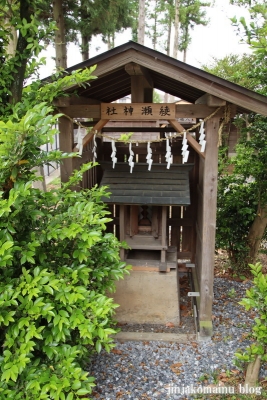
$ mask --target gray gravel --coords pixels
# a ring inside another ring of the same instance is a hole
[[[116,348],[110,353],[102,352],[91,359],[90,372],[96,379],[96,385],[93,396],[97,399],[111,400],[116,399],[146,400],[153,399],[181,399],[208,398],[197,396],[179,394],[178,391],[188,387],[197,388],[211,384],[219,384],[216,380],[220,374],[233,370],[237,371],[237,367],[233,363],[234,352],[238,349],[244,349],[250,342],[249,334],[255,317],[255,311],[247,312],[237,303],[245,294],[245,290],[251,284],[231,281],[220,278],[215,278],[214,291],[215,295],[213,312],[214,318],[214,334],[211,340],[207,342],[203,342],[183,344],[163,342],[133,342],[117,343]],[[265,365],[261,372],[261,376],[266,376]]]

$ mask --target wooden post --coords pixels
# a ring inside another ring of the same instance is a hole
[[[69,119],[63,116],[59,118],[59,147],[61,151],[67,153],[72,153],[74,144],[73,139],[73,122]],[[73,158],[69,158],[63,160],[60,166],[61,180],[63,182],[67,182],[73,171],[74,167],[74,162]]]
[[[165,247],[167,246],[166,234],[167,235],[166,229],[167,223],[167,206],[163,206],[162,209],[162,238],[161,236],[162,243],[162,247],[166,248]],[[161,250],[161,263],[166,263],[166,251],[165,249],[163,250]],[[166,267],[165,270],[167,269]]]
[[[120,205],[119,211],[119,215],[120,233],[120,241],[124,241],[125,239],[125,217],[126,219],[125,212],[126,206],[124,205]],[[123,262],[125,258],[125,249],[120,249],[120,257]]]
[[[210,337],[212,334],[212,315],[213,293],[214,267],[215,238],[216,226],[217,185],[218,157],[218,140],[219,118],[215,117],[206,122],[205,132],[206,134],[206,155],[204,163],[203,180],[203,207],[202,211],[203,215],[203,225],[201,234],[202,238],[201,267],[200,286],[200,308],[199,312],[200,332],[200,336],[205,337]]]

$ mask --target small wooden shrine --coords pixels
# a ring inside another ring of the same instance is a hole
[[[60,138],[60,149],[65,152],[80,151],[81,158],[65,159],[61,169],[61,178],[63,182],[67,180],[74,169],[83,163],[96,159],[100,165],[84,176],[82,186],[89,189],[96,184],[109,186],[111,196],[103,200],[108,204],[113,219],[108,229],[130,245],[131,250],[121,252],[122,259],[130,260],[133,265],[138,265],[145,260],[152,259],[158,270],[163,272],[177,267],[177,259],[184,263],[192,272],[200,338],[212,335],[212,315],[217,185],[218,155],[218,143],[223,127],[231,121],[237,113],[255,112],[267,116],[267,98],[244,88],[133,42],[129,42],[70,68],[69,71],[98,65],[94,73],[99,79],[90,81],[90,85],[82,88],[74,87],[72,96],[58,99],[57,104],[59,111],[64,114],[59,120]],[[185,100],[176,104],[170,101],[160,104],[153,104],[153,88]],[[134,133],[126,144],[119,140],[120,134]],[[130,95],[130,103],[115,102]],[[89,131],[81,135],[81,126]]]

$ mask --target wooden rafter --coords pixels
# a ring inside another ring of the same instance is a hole
[[[109,119],[101,119],[92,127],[91,131],[87,133],[83,139],[83,147],[87,145],[93,138],[95,131],[99,131],[101,130],[103,126],[105,126]],[[78,151],[78,148],[75,146],[73,149],[74,152]]]
[[[201,157],[205,159],[205,153],[201,152],[201,147],[199,143],[191,136],[189,132],[187,132],[186,137],[189,144]],[[178,133],[183,133],[185,129],[184,128],[180,123],[175,120],[168,120],[168,121],[175,129]]]

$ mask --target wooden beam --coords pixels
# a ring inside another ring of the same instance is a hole
[[[68,97],[60,97],[58,98],[53,101],[53,105],[56,107],[68,107],[70,104],[70,98]]]
[[[101,119],[92,127],[91,131],[86,134],[83,139],[83,147],[87,145],[93,138],[95,131],[101,131],[102,127],[110,120],[106,119],[106,120]],[[73,149],[74,152],[78,151],[78,148],[75,146]]]
[[[100,117],[100,105],[70,105],[60,110],[59,108],[59,111],[63,112],[63,113],[72,118],[94,118],[99,119]]]
[[[188,142],[193,149],[204,159],[205,159],[205,153],[203,152],[201,152],[201,145],[191,136],[189,132],[187,132],[186,137]]]
[[[129,125],[121,127],[122,126],[118,127],[116,125],[112,126],[109,126],[103,127],[102,132],[105,133],[111,132],[111,133],[115,132],[119,132],[123,133],[128,132],[135,132],[139,133],[140,132],[144,133],[145,132],[153,132],[151,133],[157,132],[164,133],[168,132],[172,133],[176,132],[176,129],[172,127],[155,127],[157,126],[146,127],[142,126],[138,127],[135,126],[133,127]],[[185,124],[184,126],[190,127],[193,124]],[[90,125],[88,125],[83,122],[83,125],[88,126]]]
[[[168,121],[178,133],[182,133],[186,130],[184,128],[178,121],[174,120],[168,120]]]
[[[224,106],[226,105],[226,101],[222,99],[207,93],[206,93],[195,101],[195,104],[204,104],[208,106],[215,107]]]
[[[155,120],[153,121],[161,120],[166,121],[166,119],[175,119],[175,105],[167,103],[154,103],[139,102],[135,103],[101,103],[101,118],[104,119],[108,118],[114,121],[116,120],[123,121],[148,121]]]
[[[205,158],[205,153],[201,152],[201,147],[199,143],[191,136],[189,132],[187,132],[186,137],[189,144],[202,158]],[[183,126],[175,120],[168,120],[169,123],[175,128],[178,133],[183,133],[185,130]]]
[[[59,111],[63,113],[72,118],[90,118],[99,119],[101,116],[101,106],[97,104],[79,104],[72,105],[74,104],[66,105],[59,107]],[[198,104],[180,104],[175,106],[175,118],[204,118],[208,116],[214,112],[218,107],[210,107],[206,105]],[[223,117],[224,115],[224,108],[222,107],[216,114],[216,116]],[[233,110],[231,114],[234,114],[234,106],[230,106]],[[126,103],[128,108],[132,103]],[[142,120],[140,117],[140,121]]]
[[[98,100],[93,99],[89,98],[79,95],[80,96],[74,95],[73,95],[69,97],[60,97],[56,99],[53,101],[53,105],[57,107],[61,107],[63,108],[68,107],[72,105],[100,105],[101,102]]]
[[[215,238],[216,226],[217,183],[218,163],[218,149],[217,145],[218,141],[219,118],[213,117],[206,122],[206,128],[205,130],[207,143],[206,146],[206,158],[204,163],[203,178],[203,195],[202,216],[203,226],[200,233],[202,237],[201,268],[200,283],[200,311],[199,315],[200,325],[200,336],[211,336],[212,332],[211,324],[212,318],[213,291],[214,269]]]
[[[147,69],[143,67],[138,64],[134,63],[129,63],[125,65],[125,71],[131,76],[142,76],[145,78],[146,82],[145,86],[153,88],[154,84],[153,80]]]
[[[176,107],[175,118],[204,118],[212,114],[218,107],[210,107],[204,104],[176,104]],[[216,117],[217,116],[223,117],[224,113],[224,108],[223,107],[216,113]]]

